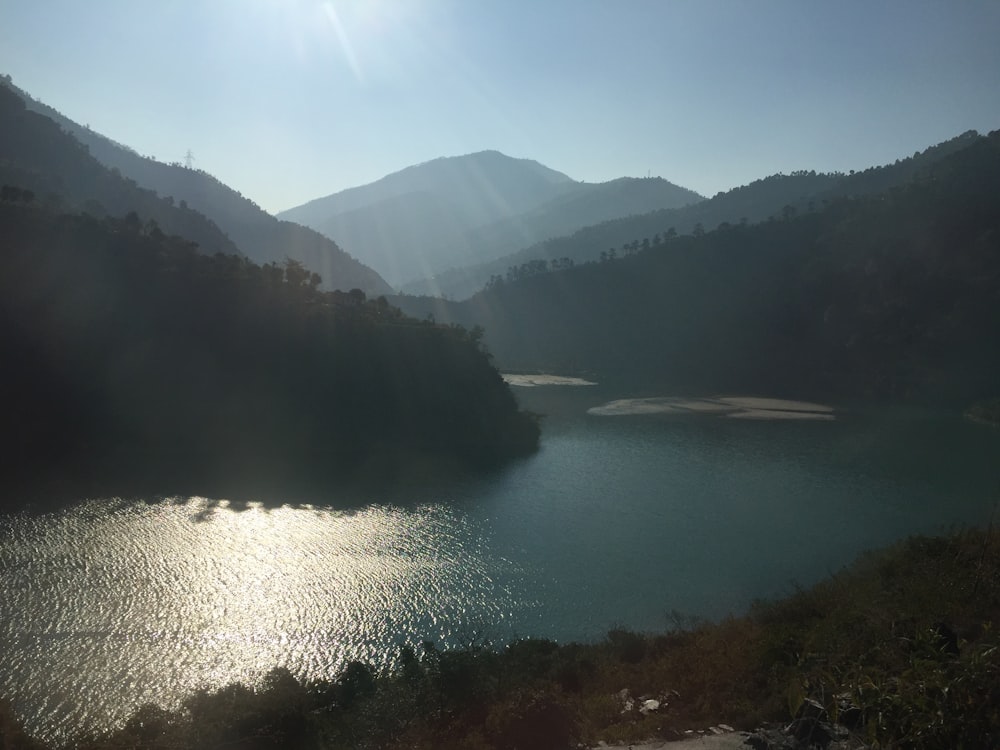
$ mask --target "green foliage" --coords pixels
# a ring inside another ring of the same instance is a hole
[[[16,499],[23,489],[38,489],[38,476],[60,477],[67,495],[137,493],[264,494],[268,489],[294,493],[339,482],[373,479],[389,483],[424,464],[445,461],[478,468],[535,449],[539,434],[536,420],[518,411],[515,399],[480,346],[482,331],[409,320],[382,298],[368,300],[363,291],[322,293],[318,278],[296,261],[260,267],[236,256],[199,254],[189,243],[144,224],[134,213],[121,220],[65,215],[0,202],[0,346],[18,366],[0,371],[0,385],[19,396],[0,429],[0,452],[9,463],[3,490]]]
[[[608,641],[616,657],[626,663],[634,664],[642,661],[646,651],[646,639],[641,635],[625,629],[617,628],[610,630],[607,636]]]
[[[579,721],[570,705],[554,689],[534,689],[525,691],[518,691],[504,701],[494,706],[489,715],[486,724],[487,734],[497,749],[524,750],[558,750],[573,747],[579,738]]]
[[[901,181],[886,189],[889,177],[878,170],[842,179],[858,191],[831,198],[813,210],[785,200],[784,220],[726,227],[697,236],[683,235],[642,252],[603,263],[577,263],[573,268],[504,281],[462,303],[405,301],[404,308],[423,315],[430,304],[437,319],[485,326],[488,346],[502,365],[510,370],[597,373],[600,379],[688,392],[735,390],[835,397],[911,398],[966,405],[968,399],[997,393],[1000,351],[994,344],[1000,334],[1000,132],[984,137],[972,134],[935,153],[890,170]],[[591,257],[596,257],[622,240],[604,236]]]

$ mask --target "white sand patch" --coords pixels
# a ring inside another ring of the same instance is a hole
[[[677,407],[676,403],[680,399],[666,398],[649,398],[647,399],[625,399],[612,401],[604,405],[588,409],[586,413],[601,416],[608,416],[650,414],[679,413],[685,410]]]
[[[541,374],[532,375],[510,374],[505,373],[501,376],[509,385],[519,387],[556,386],[593,386],[598,383],[575,377]]]
[[[713,400],[752,410],[758,409],[788,411],[824,412],[829,413],[834,411],[832,407],[825,405],[807,402],[770,398],[735,396],[720,396]]]
[[[616,400],[590,409],[586,413],[597,416],[614,416],[668,414],[694,414],[720,416],[749,419],[790,420],[834,420],[833,407],[806,402],[769,398],[726,396],[727,397],[703,398],[657,397]]]
[[[713,399],[686,399],[674,399],[676,408],[694,412],[731,412],[734,408],[733,406]]]

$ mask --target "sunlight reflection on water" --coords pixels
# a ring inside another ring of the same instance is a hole
[[[118,722],[144,701],[170,706],[199,686],[217,688],[235,680],[253,682],[277,665],[301,677],[335,677],[348,659],[385,665],[405,642],[464,643],[477,630],[498,644],[517,636],[596,641],[615,625],[656,632],[672,624],[672,613],[715,619],[744,612],[752,601],[816,582],[860,553],[914,533],[935,533],[955,524],[987,524],[994,510],[1000,433],[949,414],[843,408],[835,421],[752,421],[693,415],[593,416],[586,412],[618,395],[591,388],[522,388],[524,407],[547,415],[541,451],[494,473],[363,495],[356,510],[342,511],[307,505],[277,507],[194,498],[157,504],[100,500],[57,514],[0,516],[0,695],[10,696],[31,730],[56,741],[84,723]]]
[[[31,725],[55,736],[86,723],[104,723],[109,716],[119,719],[145,701],[174,704],[194,688],[260,678],[262,669],[281,665],[304,677],[333,677],[349,659],[381,663],[392,654],[394,644],[461,640],[474,630],[508,621],[516,604],[507,584],[518,574],[511,563],[492,555],[477,524],[456,510],[435,504],[406,509],[370,506],[352,512],[302,507],[266,508],[252,503],[239,511],[198,497],[187,501],[146,504],[95,502],[56,515],[7,517],[0,541],[0,567],[5,575],[0,635],[5,643],[0,693],[17,697],[17,708]]]

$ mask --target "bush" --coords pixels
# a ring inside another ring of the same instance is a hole
[[[500,750],[558,750],[573,746],[580,736],[580,722],[566,701],[555,688],[517,692],[509,699],[495,706],[487,718],[487,730],[494,746]]]

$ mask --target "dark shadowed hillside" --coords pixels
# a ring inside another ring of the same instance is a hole
[[[950,153],[965,147],[977,134],[966,133],[893,164],[872,168],[852,174],[828,174],[805,171],[770,176],[716,195],[710,199],[677,208],[669,208],[603,221],[599,214],[583,228],[563,236],[552,235],[515,253],[483,263],[453,269],[440,274],[429,283],[408,285],[406,293],[439,295],[462,300],[477,292],[494,277],[506,277],[509,270],[543,261],[561,266],[601,259],[602,254],[622,257],[658,244],[671,235],[707,231],[722,225],[741,225],[818,210],[831,200],[880,192],[909,181],[919,172]]]
[[[0,500],[21,503],[42,492],[76,499],[88,494],[251,493],[286,493],[363,478],[391,481],[397,466],[427,459],[482,467],[534,449],[539,435],[534,420],[518,411],[515,399],[478,345],[478,333],[406,319],[382,298],[368,301],[362,292],[320,292],[320,278],[296,262],[261,267],[234,255],[203,256],[187,241],[128,220],[53,213],[23,200],[23,190],[7,185],[0,200],[0,345],[9,366],[0,369],[0,388],[16,396],[0,427]]]
[[[49,118],[87,147],[91,155],[109,169],[116,170],[126,178],[183,208],[193,209],[215,222],[244,255],[257,263],[283,262],[286,257],[300,262],[323,277],[325,288],[347,290],[358,287],[369,294],[383,294],[391,290],[376,273],[346,253],[327,237],[313,230],[288,221],[279,221],[251,201],[203,171],[186,168],[179,164],[165,164],[143,156],[65,117],[50,107],[15,89],[28,108]]]
[[[85,211],[96,216],[123,216],[132,211],[144,222],[154,222],[163,231],[184,236],[197,243],[202,252],[234,254],[239,251],[215,223],[196,211],[141,187],[115,170],[110,171],[90,155],[85,147],[50,119],[26,108],[20,96],[4,85],[0,85],[0,183],[31,191],[34,203],[56,209],[64,208]]]
[[[486,326],[488,345],[504,368],[591,372],[623,381],[690,392],[730,389],[802,394],[829,393],[970,401],[1000,392],[1000,296],[1000,131],[985,137],[966,135],[947,155],[914,172],[909,182],[886,191],[838,198],[800,213],[792,208],[761,225],[726,225],[710,232],[676,237],[626,257],[555,271],[537,270],[511,282],[501,281],[464,303],[450,304],[428,299],[401,301],[409,313]]]

